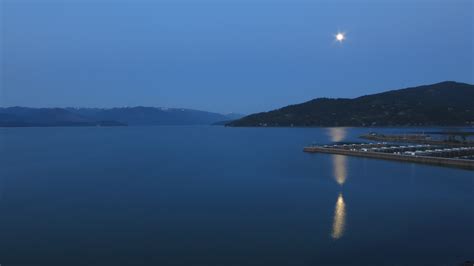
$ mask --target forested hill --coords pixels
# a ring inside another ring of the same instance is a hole
[[[474,85],[448,81],[435,84],[390,91],[360,97],[352,99],[342,99],[318,98],[304,103],[293,105],[267,112],[253,114],[231,122],[226,125],[230,126],[269,126],[273,127],[284,126],[298,126],[303,127],[322,126],[435,126],[474,125]]]

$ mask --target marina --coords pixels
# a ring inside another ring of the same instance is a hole
[[[463,146],[474,146],[474,141],[472,138],[474,132],[429,132],[429,134],[422,133],[418,134],[379,134],[374,132],[370,132],[372,133],[361,135],[360,138],[372,141],[383,142],[409,143],[424,144],[438,145],[447,146],[454,146],[458,147]],[[435,137],[437,136],[443,136],[441,137]]]
[[[474,170],[474,147],[469,145],[465,146],[461,146],[424,144],[397,144],[385,142],[380,142],[376,143],[341,143],[329,145],[313,145],[304,148],[304,152],[313,153],[325,153],[364,157],[379,159],[392,160],[437,165],[441,166],[454,167]]]

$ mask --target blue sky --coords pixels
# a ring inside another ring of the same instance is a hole
[[[64,106],[107,107],[136,105],[192,108],[211,111],[249,113],[267,110],[320,97],[351,97],[394,89],[449,80],[472,83],[474,78],[474,9],[472,0],[345,0],[310,1],[294,0],[178,0],[166,1],[154,0],[0,0],[1,34],[0,105],[5,106],[18,105],[40,107]],[[334,42],[334,35],[339,31],[346,32],[347,40],[341,44]]]

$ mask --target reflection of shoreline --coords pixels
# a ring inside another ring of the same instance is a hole
[[[336,203],[334,214],[334,219],[332,229],[332,235],[331,233],[332,238],[336,240],[342,237],[344,233],[346,220],[346,209],[345,204],[342,193],[340,193]]]

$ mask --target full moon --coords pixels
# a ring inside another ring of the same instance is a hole
[[[340,42],[344,41],[345,37],[344,33],[338,33],[334,36],[336,37],[336,41]]]

